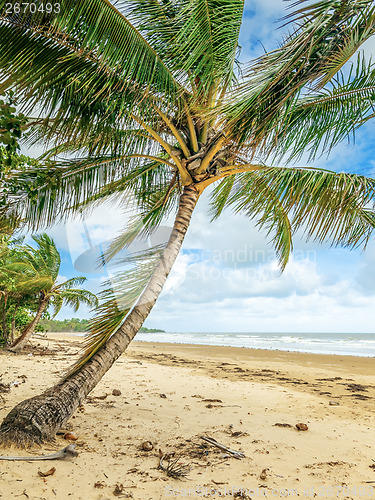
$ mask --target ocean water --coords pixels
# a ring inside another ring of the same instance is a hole
[[[236,332],[232,333],[219,332],[201,333],[159,332],[157,333],[138,333],[135,339],[139,341],[208,345],[226,346],[299,352],[323,354],[352,355],[366,357],[375,357],[375,333],[253,333]]]

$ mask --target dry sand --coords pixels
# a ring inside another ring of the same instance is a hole
[[[375,360],[370,358],[318,355],[206,346],[139,343],[133,344],[111,369],[65,427],[79,436],[76,445],[80,455],[73,460],[37,462],[0,462],[0,497],[6,499],[108,499],[116,497],[116,486],[120,497],[140,500],[174,498],[338,498],[375,498],[375,425],[374,416],[375,386]],[[19,401],[37,394],[57,380],[62,371],[75,359],[79,344],[79,339],[62,334],[49,336],[49,340],[33,339],[41,345],[21,355],[1,353],[1,383],[13,383],[10,392],[2,394],[0,419]],[[187,479],[173,479],[159,468],[159,450],[164,454],[172,454],[191,469]],[[30,452],[11,449],[1,450],[2,455],[22,455],[51,453],[66,446],[67,442],[59,435],[55,445],[35,449]],[[244,453],[246,458],[239,460],[204,442],[201,436],[209,436],[226,446]],[[141,443],[150,440],[154,446],[151,451],[142,451]],[[54,475],[43,478],[37,474],[56,467]],[[308,431],[297,431],[296,423],[308,424]],[[121,391],[121,396],[112,396],[113,388]]]

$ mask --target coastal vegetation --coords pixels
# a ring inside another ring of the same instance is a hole
[[[76,288],[86,280],[85,276],[73,278],[61,283],[57,281],[61,262],[60,254],[54,242],[46,233],[32,237],[37,247],[22,244],[24,237],[13,237],[17,230],[23,226],[25,222],[20,213],[17,202],[11,198],[13,172],[24,172],[30,168],[41,168],[40,162],[20,153],[20,140],[23,132],[39,120],[32,121],[15,108],[17,102],[13,90],[8,90],[0,101],[0,177],[1,183],[0,202],[0,344],[15,352],[21,351],[27,343],[34,331],[43,331],[40,320],[45,316],[50,305],[54,307],[54,316],[58,313],[63,304],[72,306],[75,312],[81,303],[94,307],[98,304],[96,296],[87,290]]]
[[[283,271],[292,250],[292,235],[301,229],[307,238],[352,248],[366,245],[375,227],[374,195],[375,181],[365,176],[291,165],[307,155],[310,162],[353,134],[355,130],[374,116],[375,67],[358,50],[375,32],[375,6],[367,0],[348,1],[324,0],[314,3],[297,1],[288,16],[289,32],[277,48],[243,67],[238,62],[238,38],[244,10],[244,0],[130,0],[116,4],[102,0],[62,0],[59,14],[20,12],[0,15],[0,59],[1,89],[15,88],[27,109],[42,110],[43,122],[35,126],[31,139],[51,149],[40,158],[44,165],[15,172],[3,191],[25,218],[29,230],[55,223],[114,197],[129,207],[136,207],[132,221],[103,258],[107,261],[140,236],[150,235],[168,216],[174,215],[174,227],[166,244],[129,257],[131,269],[113,276],[101,292],[101,301],[90,324],[84,354],[58,384],[17,405],[5,418],[0,429],[2,443],[24,446],[52,439],[130,343],[155,305],[180,250],[198,200],[205,191],[210,193],[212,218],[217,218],[227,208],[246,215],[269,233]]]
[[[70,319],[59,320],[53,319],[42,319],[40,323],[44,331],[55,332],[86,332],[89,328],[89,319],[70,318]],[[141,327],[139,332],[144,333],[156,333],[158,332],[165,333],[165,331],[160,329]]]
[[[3,238],[0,250],[0,303],[1,319],[0,332],[2,344],[15,352],[21,351],[27,343],[35,330],[40,329],[40,321],[50,305],[53,309],[53,315],[56,315],[64,304],[72,307],[76,312],[81,304],[85,304],[91,307],[97,306],[98,302],[96,297],[92,292],[78,287],[87,279],[83,277],[76,277],[63,281],[59,280],[59,274],[61,258],[54,242],[46,233],[32,237],[36,247],[8,239]]]
[[[69,319],[60,320],[52,319],[41,319],[41,325],[44,331],[51,332],[83,332],[87,331],[89,323],[88,319],[71,318]]]
[[[38,168],[39,164],[37,160],[21,154],[19,141],[24,130],[30,126],[30,121],[21,113],[17,112],[15,105],[16,99],[12,90],[2,93],[0,91],[0,181],[1,185],[0,194],[0,234],[2,238],[11,235],[21,223],[17,203],[8,195],[12,191],[11,184],[7,184],[15,171],[18,172],[30,167]]]
[[[139,330],[140,333],[166,333],[166,331],[162,329],[154,328],[141,327]]]

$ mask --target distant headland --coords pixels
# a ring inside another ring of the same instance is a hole
[[[40,324],[41,326],[40,331],[59,332],[63,333],[82,332],[87,332],[89,325],[89,320],[85,319],[71,318],[72,319],[59,320],[47,319],[43,319]],[[140,327],[142,328],[138,331],[141,333],[165,333],[163,329]]]
[[[166,333],[166,331],[162,329],[158,329],[152,328],[141,327],[139,331],[141,333]]]

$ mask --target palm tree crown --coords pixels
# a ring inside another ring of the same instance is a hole
[[[52,238],[45,233],[44,234],[31,236],[37,245],[36,249],[29,245],[25,245],[23,253],[23,262],[19,262],[13,266],[24,270],[24,279],[22,283],[25,288],[34,289],[39,292],[44,299],[52,302],[55,316],[59,312],[63,304],[70,305],[76,312],[82,302],[90,307],[97,306],[97,301],[96,296],[91,292],[76,287],[86,282],[87,277],[73,277],[61,283],[58,278],[61,262],[61,257]]]
[[[21,290],[27,290],[29,294],[33,294],[38,296],[38,304],[35,318],[29,323],[13,345],[11,349],[18,350],[22,349],[34,331],[45,309],[52,303],[54,312],[54,316],[59,312],[63,304],[73,307],[76,312],[81,304],[85,304],[91,307],[96,307],[98,304],[98,299],[92,292],[77,287],[86,281],[86,277],[74,277],[60,283],[58,279],[61,261],[60,255],[53,240],[46,233],[39,235],[35,235],[32,237],[37,245],[36,249],[29,245],[25,245],[22,249],[20,256],[22,260],[15,259],[8,266],[10,272],[18,277],[17,286]]]
[[[19,175],[18,194],[27,193],[26,207],[29,211],[29,223],[44,225],[66,215],[67,211],[117,193],[124,199],[136,196],[143,229],[154,227],[176,206],[181,186],[194,185],[199,193],[215,181],[221,182],[213,195],[216,216],[228,204],[255,216],[276,234],[275,240],[284,266],[291,248],[289,219],[294,223],[294,209],[301,210],[300,198],[293,193],[296,182],[315,206],[324,205],[324,213],[315,214],[313,233],[319,238],[334,236],[337,243],[356,245],[360,241],[349,228],[353,224],[368,228],[367,213],[362,212],[365,204],[350,205],[350,194],[358,193],[359,186],[366,201],[372,197],[373,182],[347,176],[338,182],[334,173],[266,167],[263,160],[287,154],[289,158],[298,158],[302,152],[309,151],[311,159],[332,147],[373,116],[375,73],[373,64],[360,56],[353,62],[348,76],[344,78],[338,71],[374,32],[374,6],[367,0],[346,1],[326,0],[297,9],[288,19],[293,29],[280,48],[252,62],[242,74],[236,71],[238,40],[244,5],[244,0],[130,0],[113,4],[100,0],[65,1],[61,2],[61,13],[55,16],[18,14],[0,19],[0,37],[3,41],[0,65],[4,78],[2,89],[15,85],[29,107],[42,105],[45,121],[32,135],[44,140],[53,139],[58,145],[45,157],[50,159],[58,153],[75,153],[78,159],[52,161],[43,169],[32,169]],[[340,195],[346,193],[348,203],[327,207],[325,201],[332,194]],[[262,203],[258,206],[252,196],[254,183],[262,185]],[[323,200],[314,180],[324,178],[325,196]],[[327,230],[327,218],[344,218]],[[237,194],[247,192],[253,206]],[[350,210],[350,222],[345,218]]]

